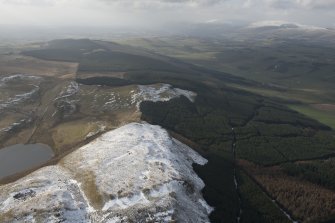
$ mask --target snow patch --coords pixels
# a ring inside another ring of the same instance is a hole
[[[139,105],[144,101],[151,101],[155,102],[160,101],[167,101],[177,97],[184,96],[193,102],[196,96],[197,95],[193,92],[177,88],[173,88],[171,85],[165,84],[155,84],[153,85],[133,85],[129,86],[112,88],[110,87],[97,87],[93,91],[89,90],[93,86],[81,86],[79,93],[81,97],[86,99],[86,101],[80,103],[85,103],[85,106],[91,108],[95,112],[99,112],[103,113],[124,110],[135,110],[135,112],[139,112]],[[90,103],[87,105],[86,103]]]
[[[0,100],[0,110],[14,106],[29,99],[32,99],[38,93],[40,88],[39,89],[39,85],[43,78],[34,76],[21,74],[17,74],[15,75],[11,75],[3,77],[0,78],[0,91],[4,91],[5,99]],[[17,87],[17,84],[21,84],[21,85],[25,86],[23,89]],[[15,92],[13,92],[13,89],[15,89]],[[28,89],[26,86],[30,87]]]
[[[16,222],[29,222],[40,221],[37,219],[43,219],[47,222],[58,222],[63,221],[71,223],[84,222],[90,222],[88,207],[86,202],[82,195],[77,183],[71,178],[67,170],[57,166],[53,166],[43,168],[16,182],[0,187],[0,219],[2,219],[6,222],[11,222],[15,219]]]
[[[9,222],[15,219],[22,222],[27,221],[31,222],[35,221],[57,222],[61,220],[65,222],[150,222],[169,222],[173,221],[192,222],[209,222],[208,215],[212,210],[204,200],[201,193],[204,186],[203,182],[192,169],[192,163],[204,164],[208,161],[187,146],[175,139],[171,138],[167,132],[159,126],[155,126],[144,123],[132,123],[107,133],[65,157],[60,164],[55,166],[45,167],[13,183],[0,187],[0,219],[4,219]],[[92,192],[101,197],[102,205],[91,205]],[[81,185],[88,182],[92,182],[94,191],[86,191]]]
[[[208,214],[210,214],[214,209],[214,208],[208,205],[206,201],[200,198],[199,200],[198,200],[201,205],[205,208]]]
[[[249,28],[253,28],[268,27],[274,27],[291,28],[295,28],[309,30],[327,30],[327,29],[322,27],[305,25],[297,23],[280,20],[267,20],[265,21],[260,21],[253,23],[249,25]]]
[[[57,98],[54,99],[54,101],[56,101],[60,99],[62,99],[70,97],[78,93],[80,88],[79,87],[78,83],[73,81],[65,88],[67,89],[62,90],[60,94]]]
[[[100,133],[105,131],[107,127],[103,124],[99,123],[98,125],[98,129],[95,131],[89,132],[86,136],[85,138],[87,139],[97,135]]]
[[[119,209],[123,209],[131,207],[138,204],[145,204],[149,203],[149,202],[144,195],[143,192],[137,193],[139,194],[128,196],[129,197],[118,198],[111,200],[106,203],[105,204],[102,210],[105,211],[116,209],[121,208]]]
[[[171,85],[167,84],[160,84],[158,85],[139,85],[138,87],[139,91],[137,93],[133,92],[131,92],[132,102],[133,103],[137,102],[137,107],[139,108],[140,103],[143,101],[151,101],[155,102],[162,101],[168,101],[172,99],[177,97],[184,96],[188,98],[191,102],[194,102],[196,95],[194,92],[172,87]]]
[[[22,94],[15,95],[14,97],[8,99],[7,101],[3,102],[0,101],[1,102],[0,106],[0,110],[6,108],[10,107],[11,106],[16,105],[31,98],[38,93],[39,89],[40,89],[39,86],[35,85],[31,85],[35,87],[30,91]]]
[[[40,77],[30,75],[20,74],[16,74],[14,75],[6,76],[0,79],[0,86],[1,86],[8,83],[8,82],[20,80],[39,80],[42,78]]]
[[[59,111],[64,117],[68,117],[77,111],[79,99],[74,98],[75,94],[76,96],[80,89],[80,88],[78,83],[73,81],[60,92],[59,96],[54,99],[54,105],[57,109],[56,110],[52,116],[53,118]]]
[[[155,126],[144,123],[132,123],[104,134],[92,142],[84,146],[68,156],[63,161],[64,166],[79,174],[92,173],[95,177],[95,185],[99,194],[104,196],[105,202],[101,212],[121,213],[134,221],[144,217],[138,215],[136,210],[143,210],[149,215],[157,212],[149,210],[159,207],[163,210],[178,210],[175,215],[181,219],[191,219],[196,218],[208,221],[208,210],[199,201],[202,197],[200,192],[204,185],[203,181],[197,176],[192,167],[192,163],[205,164],[207,161],[189,147],[176,140],[171,138],[167,132],[159,126]]]
[[[15,131],[17,129],[22,127],[23,126],[30,124],[33,120],[32,118],[28,117],[28,118],[17,120],[19,121],[15,122],[8,126],[0,129],[0,133],[3,132],[10,133],[8,132]]]

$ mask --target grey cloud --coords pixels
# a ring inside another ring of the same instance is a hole
[[[145,7],[152,8],[156,7],[163,8],[169,8],[175,6],[179,7],[183,6],[188,7],[188,6],[193,7],[224,7],[238,7],[246,6],[249,8],[262,8],[265,6],[269,8],[278,9],[288,9],[286,10],[299,9],[303,10],[312,9],[331,9],[335,10],[335,0],[99,0],[107,3],[112,4],[116,4],[130,7],[145,8]]]
[[[161,26],[168,23],[191,22],[218,21],[226,22],[233,21],[242,21],[255,22],[265,20],[286,20],[303,24],[333,26],[335,19],[335,0],[0,0],[0,24],[8,22],[13,23],[32,23],[66,25],[71,23],[71,25],[80,24],[96,24],[101,25],[116,24],[120,26],[129,25],[150,27],[154,24]]]
[[[297,6],[297,5],[296,1],[292,0],[273,0],[275,1],[271,1],[270,0],[269,5],[272,7],[280,9],[289,9],[296,8]]]
[[[18,5],[22,5],[39,6],[48,6],[55,5],[53,4],[57,1],[51,0],[0,0],[0,3],[7,4]]]
[[[164,7],[165,6],[169,7],[173,5],[178,6],[182,5],[187,6],[210,6],[225,2],[230,0],[99,0],[106,3],[113,4],[118,4],[132,6],[150,6],[148,5],[155,6],[160,6]]]
[[[329,10],[330,9],[334,10],[335,8],[335,0],[263,0],[271,7],[281,9],[294,9],[298,8],[302,10],[317,9],[325,9]]]
[[[307,0],[301,0],[302,4],[304,4],[308,7],[318,9],[329,9],[334,10],[335,8],[335,0],[319,0],[315,1]]]

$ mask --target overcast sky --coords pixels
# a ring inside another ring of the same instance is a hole
[[[212,22],[217,21],[221,22],[242,21],[246,21],[253,22],[267,20],[283,20],[302,24],[327,27],[335,27],[335,0],[0,0],[0,24],[8,24],[50,26],[71,26],[76,25],[87,26],[125,26],[150,27],[161,26],[169,23],[184,22]]]

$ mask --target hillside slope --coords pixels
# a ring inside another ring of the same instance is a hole
[[[2,222],[19,222],[28,221],[57,222],[61,221],[77,223],[82,222],[146,222],[150,221],[159,222],[183,221],[194,222],[209,222],[208,215],[212,210],[203,199],[201,193],[204,183],[194,172],[192,168],[193,163],[204,165],[207,161],[187,146],[170,137],[166,131],[159,127],[146,124],[132,123],[115,130],[106,133],[92,142],[82,147],[62,160],[59,165],[46,167],[39,170],[13,183],[0,187],[0,218]]]

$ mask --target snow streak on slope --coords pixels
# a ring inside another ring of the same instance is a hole
[[[15,75],[11,75],[3,77],[0,77],[0,111],[6,108],[14,106],[19,104],[32,98],[37,95],[40,88],[39,86],[42,80],[42,78],[34,76],[21,74],[17,74]]]
[[[204,183],[195,173],[192,168],[193,163],[204,165],[207,161],[187,146],[170,137],[166,131],[160,127],[147,124],[132,123],[115,130],[106,133],[100,137],[69,155],[61,162],[63,167],[55,166],[43,168],[32,174],[14,183],[0,187],[0,219],[5,217],[10,223],[15,217],[21,221],[26,219],[45,220],[49,222],[56,222],[61,219],[67,222],[169,222],[175,220],[179,222],[208,222],[208,215],[212,210],[203,199],[200,191],[204,187]],[[93,194],[100,195],[98,206],[91,192],[80,186],[88,182],[93,182],[95,190]]]
[[[137,106],[143,101],[151,101],[155,102],[162,101],[168,101],[172,99],[172,98],[176,98],[181,96],[185,96],[186,97],[193,103],[196,96],[197,95],[193,92],[177,88],[173,88],[171,85],[167,84],[162,84],[160,85],[140,85],[138,86],[139,90],[139,92],[132,95],[133,100],[138,101]]]
[[[183,96],[187,97],[192,103],[195,99],[196,93],[186,90],[175,88],[168,84],[163,84],[161,83],[149,85],[134,85],[118,87],[97,86],[77,84],[76,82],[70,82],[62,91],[54,101],[56,106],[61,114],[64,114],[68,117],[78,111],[88,114],[106,113],[117,112],[123,112],[126,110],[139,112],[139,105],[144,101],[152,101],[156,102],[161,101],[166,101]]]
[[[70,178],[68,171],[63,168],[56,166],[52,166],[43,168],[24,178],[14,183],[0,187],[0,216],[1,222],[58,222],[62,219],[66,220],[66,222],[89,222],[88,205],[84,198],[83,194],[78,187],[78,183]]]

